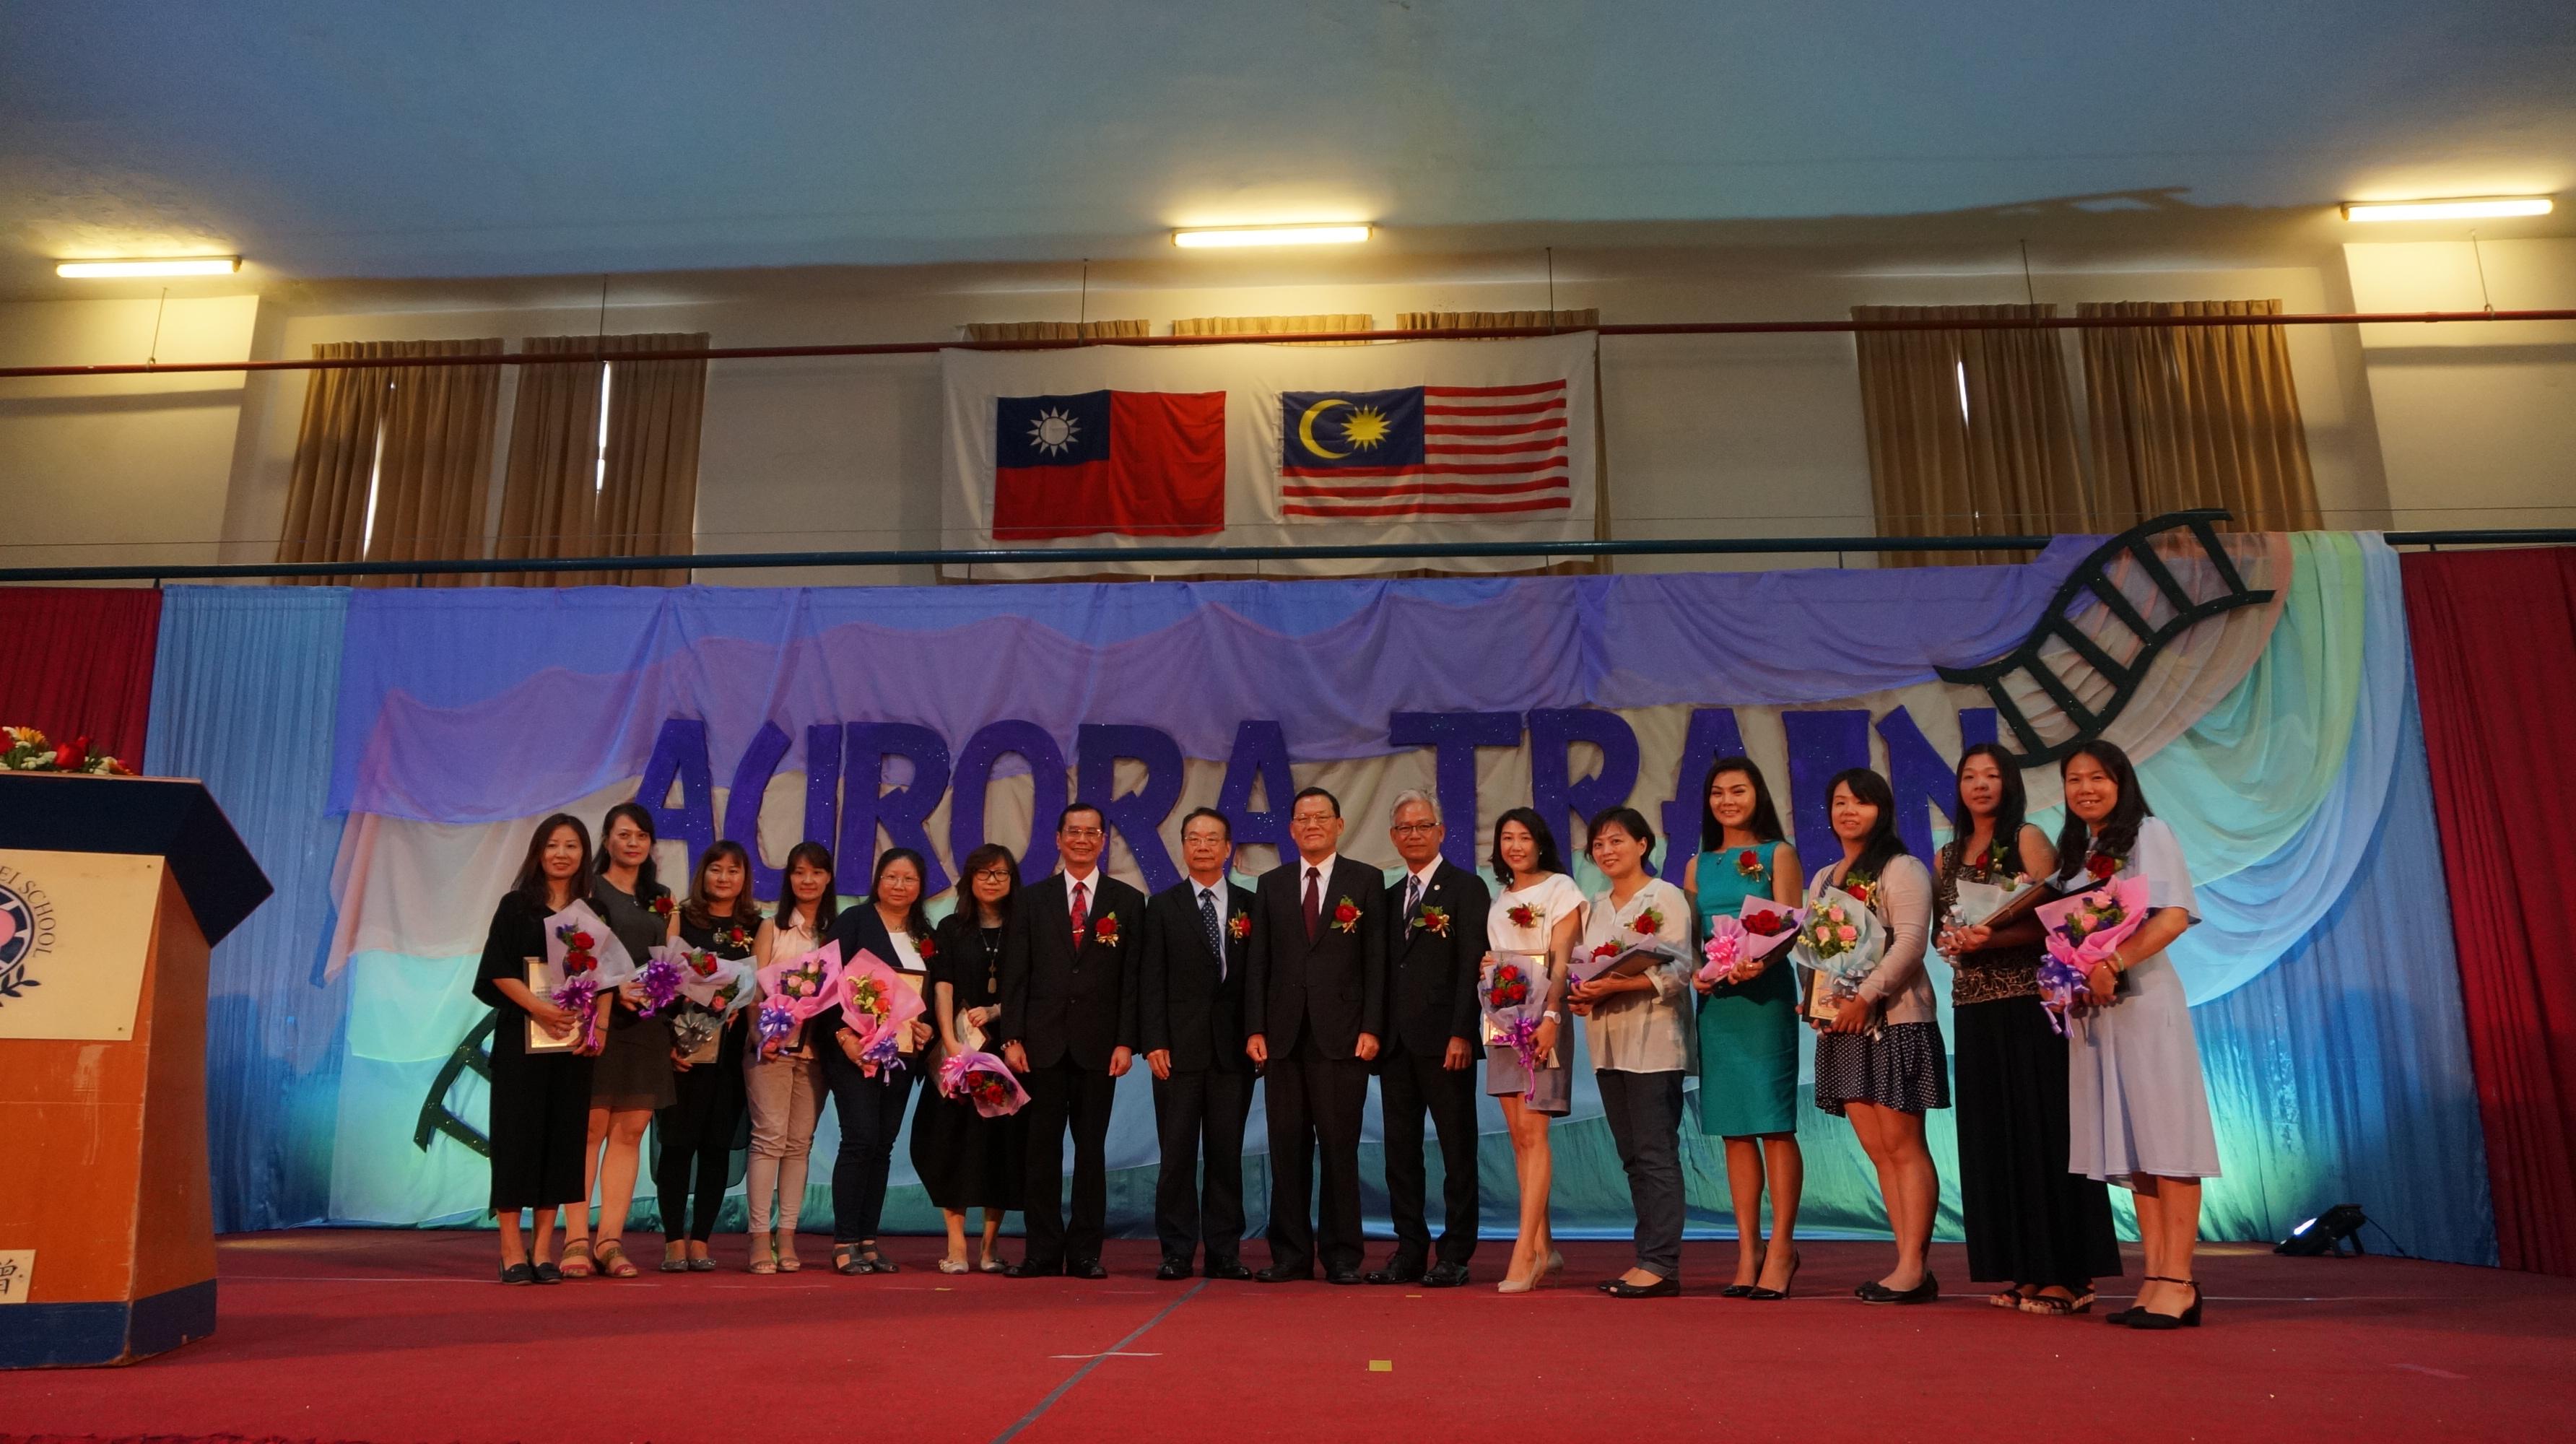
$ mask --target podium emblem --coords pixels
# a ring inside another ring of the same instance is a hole
[[[14,869],[0,868],[0,1005],[22,996],[25,988],[37,986],[39,980],[29,975],[33,962],[50,948],[51,921],[45,895]]]

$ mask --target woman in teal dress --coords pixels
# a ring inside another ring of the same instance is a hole
[[[1721,1136],[1739,1237],[1739,1258],[1728,1298],[1785,1299],[1798,1264],[1793,1239],[1803,1180],[1803,1161],[1796,1139],[1796,1100],[1799,1059],[1799,987],[1785,950],[1730,983],[1694,983],[1704,996],[1698,1015],[1700,1126],[1703,1134]],[[1736,915],[1747,896],[1765,896],[1792,908],[1800,898],[1803,874],[1759,768],[1746,756],[1729,756],[1714,762],[1705,787],[1700,852],[1687,867],[1683,891],[1694,900],[1698,937],[1705,940],[1711,917]],[[1762,1238],[1759,1211],[1767,1182],[1773,1221],[1767,1245]]]

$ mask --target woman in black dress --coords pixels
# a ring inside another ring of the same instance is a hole
[[[554,814],[538,824],[512,890],[502,898],[492,919],[473,988],[475,997],[494,1009],[488,1123],[492,1208],[498,1221],[503,1284],[554,1283],[562,1276],[552,1257],[552,1232],[559,1209],[579,1209],[585,1201],[583,1147],[594,1060],[579,1052],[527,1053],[528,1024],[561,1038],[573,1034],[578,1018],[528,987],[526,962],[546,955],[542,920],[576,900],[589,867],[590,839],[581,822],[567,814]],[[534,1240],[522,1232],[521,1211],[534,1209]]]
[[[1940,949],[1952,961],[1956,1128],[1964,1229],[1971,1278],[2006,1281],[2008,1288],[1988,1297],[1993,1306],[2057,1315],[2087,1312],[2093,1301],[2092,1279],[2122,1272],[2106,1185],[2069,1170],[2068,1048],[2039,1004],[2037,970],[2044,959],[2041,926],[2026,909],[2002,926],[1946,926]],[[1939,853],[1934,916],[1950,920],[1961,881],[2009,885],[2016,877],[2045,878],[2056,872],[2057,854],[2040,830],[2025,823],[2025,793],[2019,769],[1999,746],[1981,743],[1964,751],[1957,773],[1955,836]]]
[[[949,1248],[937,1267],[944,1274],[1003,1271],[996,1250],[1003,1213],[1019,1206],[1019,1180],[1025,1166],[1025,1127],[1017,1115],[985,1119],[970,1098],[947,1098],[935,1084],[924,1088],[913,1118],[910,1155],[919,1178],[946,1225]],[[999,1013],[1002,942],[1019,877],[1014,854],[996,843],[972,851],[961,864],[960,902],[934,932],[935,955],[930,959],[931,1009],[939,1031],[938,1062],[963,1051],[991,1051],[982,1040]],[[968,1209],[982,1209],[980,1265],[969,1264],[965,1227]]]
[[[841,1274],[893,1273],[900,1267],[879,1252],[876,1237],[887,1189],[892,1153],[903,1123],[908,1089],[927,1063],[931,1026],[919,1020],[909,1023],[911,1051],[900,1068],[881,1069],[861,1061],[862,1041],[835,1003],[810,1019],[807,1036],[816,1040],[841,1136],[833,1170],[834,1268]],[[922,901],[925,868],[919,852],[895,847],[878,856],[867,901],[838,916],[830,933],[846,963],[866,952],[927,987],[926,965],[938,952]]]
[[[593,1071],[593,1093],[589,1121],[589,1173],[599,1192],[599,1217],[594,1257],[597,1269],[610,1277],[631,1278],[639,1271],[626,1257],[621,1243],[639,1172],[642,1138],[656,1111],[677,1102],[671,1033],[666,1018],[641,1016],[642,988],[632,980],[617,989],[605,1046]],[[655,840],[652,816],[642,805],[631,802],[612,807],[603,819],[600,851],[588,901],[640,969],[653,947],[665,940],[675,906],[668,890],[658,882],[652,852]]]
[[[666,1240],[661,1272],[713,1271],[709,1243],[729,1184],[731,1158],[744,1117],[743,1053],[754,1009],[744,1006],[718,1025],[712,1011],[684,1000],[675,1017],[717,1028],[714,1058],[693,1063],[675,1040],[673,1052],[677,1101],[656,1114],[657,1153],[654,1174]],[[762,918],[749,893],[750,858],[738,842],[719,841],[703,852],[686,902],[673,914],[672,939],[727,959],[751,959]]]

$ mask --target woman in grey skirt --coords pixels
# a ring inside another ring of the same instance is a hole
[[[2200,1289],[2192,1273],[2203,1180],[2221,1171],[2195,1036],[2182,984],[2163,950],[2197,920],[2190,877],[2173,831],[2150,813],[2131,762],[2116,745],[2096,741],[2079,747],[2060,762],[2067,817],[2057,845],[2063,869],[2051,885],[2066,896],[2124,878],[2145,879],[2147,918],[2088,979],[2082,1014],[2072,1025],[2070,1041],[2070,1165],[2071,1171],[2132,1189],[2147,1275],[2134,1307],[2109,1315],[2110,1322],[2148,1330],[2199,1325]]]
[[[622,1238],[639,1171],[643,1136],[656,1111],[677,1102],[672,1035],[666,1018],[640,1016],[641,988],[631,981],[617,991],[604,1048],[593,1066],[585,1181],[596,1185],[600,1211],[593,1255],[598,1271],[613,1278],[633,1278],[639,1270],[624,1254]],[[665,940],[674,905],[671,893],[657,881],[652,853],[655,837],[650,812],[631,801],[611,808],[603,819],[601,851],[588,900],[639,968],[647,961],[650,949]]]

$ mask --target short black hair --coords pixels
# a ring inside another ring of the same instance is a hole
[[[1216,808],[1203,806],[1193,809],[1181,819],[1181,830],[1185,835],[1189,824],[1193,821],[1203,817],[1216,820],[1225,831],[1227,841],[1231,843],[1231,823],[1226,814]]]
[[[1055,826],[1056,832],[1062,832],[1069,818],[1077,813],[1088,812],[1093,814],[1105,831],[1106,823],[1105,812],[1096,804],[1077,800],[1066,805],[1059,813]]]
[[[1298,803],[1309,797],[1321,797],[1331,805],[1334,817],[1338,818],[1342,816],[1337,797],[1331,792],[1319,786],[1309,786],[1299,790],[1291,800],[1290,812],[1292,816]]]
[[[1592,840],[1604,826],[1617,826],[1643,845],[1646,860],[1650,862],[1657,843],[1657,837],[1645,816],[1633,807],[1622,805],[1604,809],[1589,819],[1587,830],[1587,851]]]

